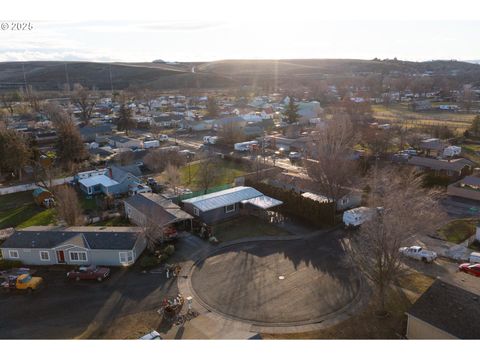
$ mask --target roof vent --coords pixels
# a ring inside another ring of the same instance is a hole
[[[478,297],[476,296],[475,296],[471,299],[474,301],[478,301]]]

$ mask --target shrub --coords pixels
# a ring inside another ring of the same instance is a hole
[[[0,270],[7,270],[13,268],[20,267],[23,265],[21,261],[15,260],[0,259]]]
[[[154,255],[147,255],[143,257],[140,262],[140,267],[145,268],[151,268],[156,266],[160,263],[160,259],[158,258]]]
[[[163,254],[167,255],[169,257],[174,253],[175,249],[174,245],[168,245],[168,247],[167,245],[163,251]]]

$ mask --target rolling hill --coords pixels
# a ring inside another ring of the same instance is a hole
[[[0,89],[17,88],[24,84],[24,74],[27,83],[38,90],[61,90],[67,82],[67,71],[70,85],[79,83],[90,88],[95,87],[102,90],[113,89],[122,89],[139,86],[157,89],[206,88],[225,88],[254,84],[264,81],[276,81],[287,85],[289,81],[307,79],[312,80],[333,77],[364,75],[369,73],[382,74],[396,73],[417,74],[432,70],[435,74],[449,76],[467,76],[475,81],[480,81],[480,65],[468,62],[452,61],[439,61],[417,62],[390,60],[321,59],[320,59],[286,59],[282,60],[227,60],[198,63],[121,63],[71,62],[42,61],[24,62],[0,62]]]

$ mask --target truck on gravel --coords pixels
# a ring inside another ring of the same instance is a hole
[[[400,253],[405,256],[416,260],[420,260],[426,263],[430,263],[434,261],[437,257],[437,253],[433,251],[427,250],[419,246],[411,246],[409,247],[401,247],[399,250]]]

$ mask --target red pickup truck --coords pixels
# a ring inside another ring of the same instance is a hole
[[[102,281],[110,275],[110,269],[105,267],[97,267],[93,265],[89,266],[82,266],[75,270],[69,271],[66,278],[78,281],[83,280],[96,280],[100,283]]]

